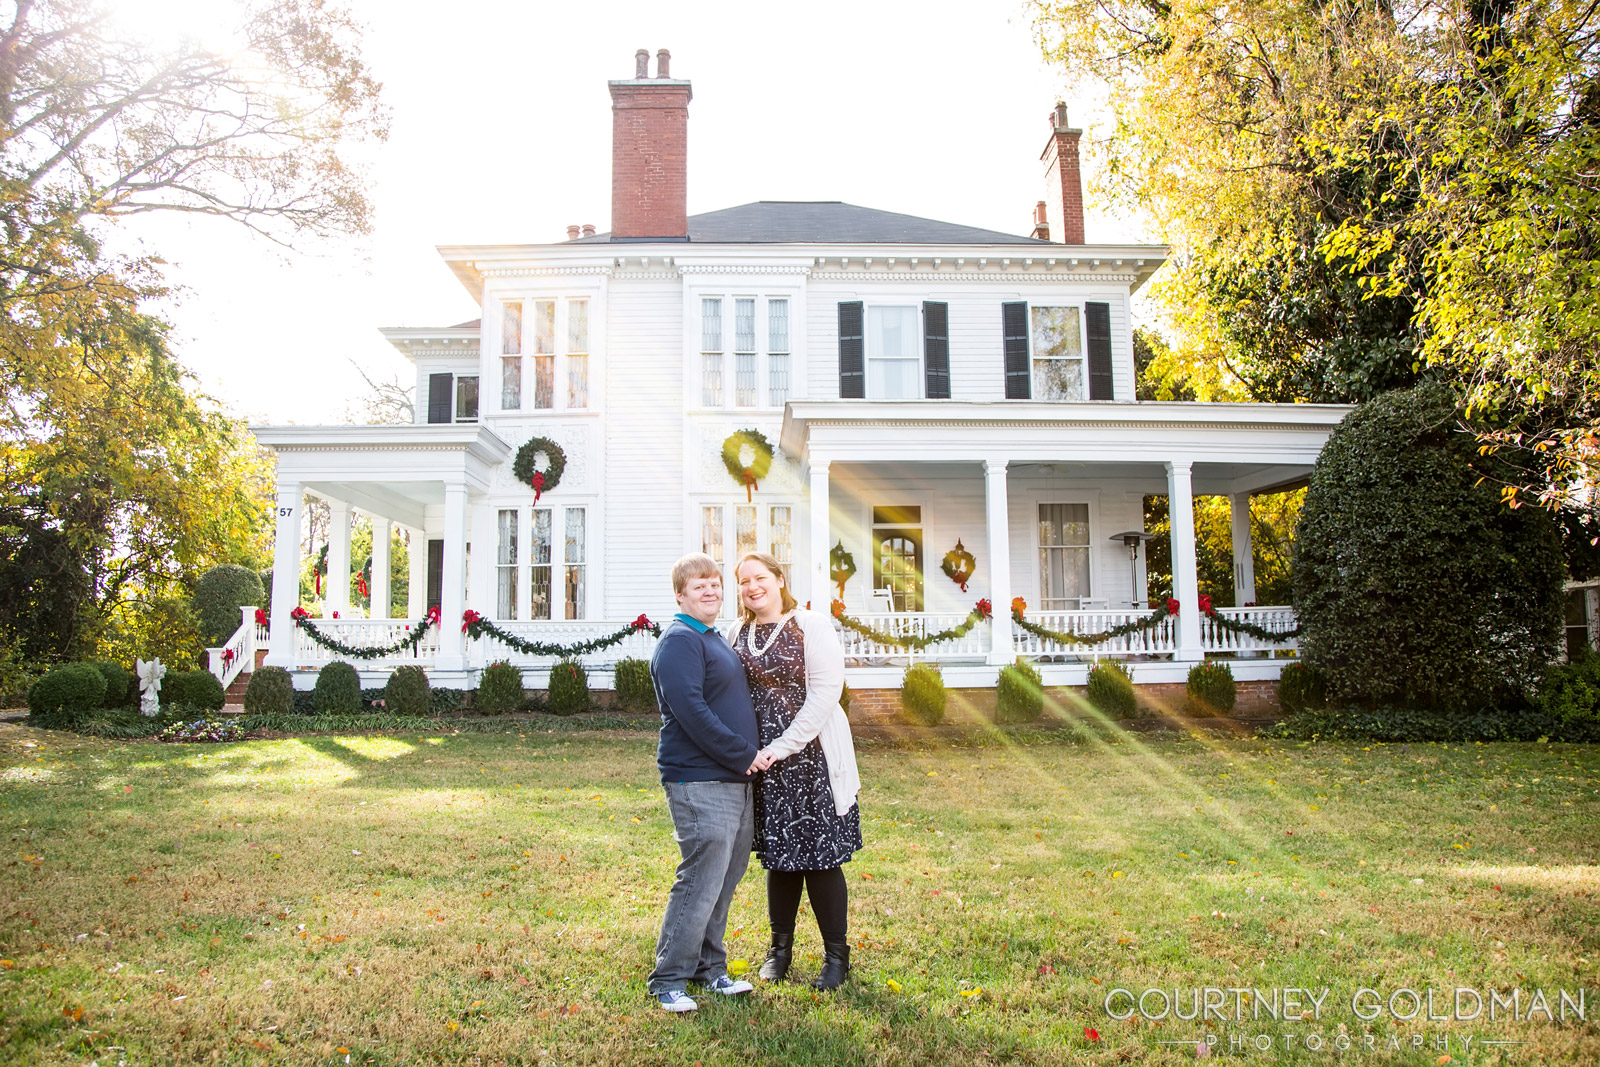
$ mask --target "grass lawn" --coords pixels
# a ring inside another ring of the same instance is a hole
[[[8,1063],[629,1063],[1173,1063],[1194,1061],[1198,1037],[1216,1038],[1209,1055],[1237,1063],[1600,1064],[1600,750],[1562,745],[1372,745],[1030,732],[862,743],[864,851],[848,867],[856,972],[849,988],[827,996],[795,983],[669,1018],[642,991],[677,851],[654,769],[654,735],[638,730],[542,731],[524,723],[522,733],[309,737],[205,747],[113,742],[0,724],[0,958],[0,1043]],[[1274,990],[1327,988],[1320,1020],[1274,1021],[1246,993],[1217,993],[1225,1020],[1114,1019],[1105,1004],[1111,990],[1166,990],[1186,1016],[1204,988]],[[1358,1018],[1350,999],[1362,989],[1435,991],[1435,1011],[1449,1014],[1457,987],[1478,991],[1484,1015],[1466,1022]],[[733,956],[758,963],[767,935],[760,871],[742,885],[729,923]],[[815,926],[803,910],[795,975],[809,981],[821,961]],[[1487,1020],[1490,991],[1521,991],[1519,1018]],[[1560,1020],[1560,991],[1585,996],[1586,1021]],[[1554,1019],[1528,1009],[1542,990]]]

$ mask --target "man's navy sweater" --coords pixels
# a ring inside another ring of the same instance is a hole
[[[738,657],[716,630],[689,624],[680,616],[664,632],[652,657],[650,670],[663,718],[657,759],[663,783],[710,781],[747,783],[752,779],[746,772],[758,753],[759,734],[744,669]]]

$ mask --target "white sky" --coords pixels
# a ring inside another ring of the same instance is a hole
[[[332,423],[364,388],[351,359],[378,377],[409,374],[409,364],[375,332],[381,326],[442,326],[476,318],[479,310],[434,251],[438,244],[560,241],[569,222],[609,229],[611,116],[607,80],[633,77],[635,50],[670,48],[672,77],[691,80],[688,208],[692,214],[762,199],[835,200],[1025,235],[1043,188],[1042,152],[1055,99],[1067,99],[1074,127],[1103,128],[1106,118],[1042,59],[1020,0],[827,0],[783,6],[733,2],[535,2],[352,0],[368,29],[364,50],[392,111],[392,136],[376,153],[371,188],[377,211],[372,235],[285,252],[222,221],[142,218],[127,227],[172,264],[169,276],[184,292],[166,311],[175,324],[175,348],[206,390],[252,422]],[[1091,243],[1149,238],[1091,211],[1086,225]],[[150,3],[172,13],[202,0],[120,0],[130,11]]]

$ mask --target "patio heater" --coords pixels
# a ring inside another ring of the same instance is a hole
[[[1126,531],[1112,536],[1109,540],[1122,543],[1129,551],[1131,578],[1130,607],[1137,609],[1140,605],[1137,565],[1141,543],[1154,539],[1152,534],[1141,531]]]

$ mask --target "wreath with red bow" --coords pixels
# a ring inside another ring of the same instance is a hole
[[[963,547],[962,542],[958,539],[957,545],[943,557],[942,570],[951,580],[960,586],[962,592],[967,592],[967,584],[975,574],[976,562],[975,557]]]
[[[747,501],[753,499],[752,490],[758,487],[757,483],[769,474],[774,457],[773,447],[765,436],[755,429],[742,429],[730,435],[723,443],[721,454],[726,468],[732,477],[747,489]],[[748,464],[744,461],[744,454],[747,447],[751,452],[751,458]]]
[[[513,473],[517,481],[530,486],[535,492],[535,505],[544,491],[554,490],[559,483],[566,464],[566,456],[558,444],[549,438],[533,437],[519,449],[513,463]],[[541,470],[537,465],[537,458],[541,453],[546,457],[546,466]]]

